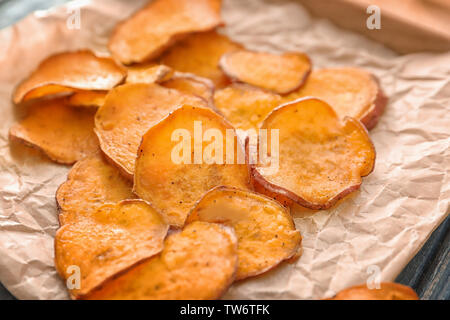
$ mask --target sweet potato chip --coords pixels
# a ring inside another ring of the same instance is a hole
[[[79,90],[108,90],[122,82],[126,75],[126,70],[117,64],[110,58],[101,58],[96,56],[90,51],[85,50],[81,51],[60,53],[45,59],[31,75],[17,87],[13,95],[13,99],[14,103],[18,103],[35,98],[51,95],[63,92],[73,92]]]
[[[95,119],[95,131],[100,141],[101,149],[110,160],[128,177],[132,178],[134,170],[137,151],[142,137],[147,130],[163,118],[170,112],[185,103],[207,107],[206,101],[199,97],[181,93],[180,91],[163,87],[157,84],[138,84],[127,84],[117,87],[110,91],[106,98],[105,103],[98,110]]]
[[[70,171],[67,179],[58,189],[56,193],[56,199],[59,210],[59,220],[61,225],[74,222],[77,220],[94,211],[99,207],[105,204],[118,202],[122,200],[136,198],[132,192],[132,186],[131,182],[120,174],[117,168],[111,165],[105,160],[99,151],[97,154],[86,158],[77,162]]]
[[[68,106],[66,98],[48,101],[38,101],[30,106],[27,117],[12,126],[9,133],[11,140],[17,140],[42,151],[51,159],[56,162],[66,164],[71,164],[99,150],[99,145],[98,140],[94,132],[94,120],[95,110],[90,108],[79,108]]]
[[[85,298],[92,300],[206,300],[219,298],[227,289],[233,281],[237,265],[237,252],[236,237],[231,229],[215,224],[203,222],[195,222],[186,226],[183,231],[171,234],[165,242],[163,251],[158,255],[134,267],[127,272],[105,283],[102,287]]]
[[[308,56],[302,53],[285,53],[281,55],[259,52],[254,52],[246,50],[238,50],[224,55],[220,60],[219,65],[226,75],[234,80],[246,83],[281,94],[287,94],[298,89],[303,85],[311,71],[311,62]]]
[[[229,38],[214,31],[192,34],[174,46],[165,53],[160,60],[160,62],[171,67],[176,70],[183,72],[195,74],[199,76],[211,79],[217,88],[225,87],[230,81],[218,66],[219,61],[222,55],[231,51],[242,49],[241,45],[233,42]]]
[[[23,102],[44,97],[53,98],[58,98],[67,96],[74,92],[80,91],[79,90],[58,85],[53,85],[45,85],[33,90],[29,92],[20,100],[13,102],[18,103]]]
[[[211,80],[190,74],[176,72],[170,79],[161,83],[162,86],[169,88],[176,89],[182,92],[192,94],[201,97],[207,101],[212,108],[214,105],[214,85]]]
[[[107,204],[86,215],[75,223],[66,224],[58,230],[55,239],[55,264],[57,270],[65,281],[74,273],[73,266],[78,266],[80,274],[80,287],[70,290],[72,297],[76,298],[86,294],[116,274],[134,265],[142,260],[153,256],[163,250],[164,241],[169,227],[160,214],[147,203],[141,200],[127,200],[114,204]]]
[[[140,197],[150,202],[162,212],[169,224],[179,227],[183,225],[190,210],[197,200],[205,193],[212,188],[220,185],[237,187],[242,189],[249,188],[249,174],[242,148],[236,137],[233,127],[224,119],[210,109],[194,107],[186,105],[174,111],[162,121],[151,128],[143,137],[136,162],[134,181],[134,191]]]
[[[122,63],[127,64],[143,62],[155,58],[176,41],[190,33],[195,32],[211,30],[222,24],[220,14],[221,0],[154,0],[127,20],[118,25],[112,35],[109,42],[109,49]]]
[[[360,285],[356,286],[340,291],[337,295],[332,298],[327,300],[419,300],[418,296],[410,287],[395,283],[381,283],[379,289],[370,289],[365,285]]]
[[[153,63],[146,63],[148,64],[128,66],[128,74],[126,80],[127,83],[159,83],[166,80],[170,79],[173,71],[170,67]]]
[[[262,124],[261,129],[266,129],[269,137],[277,133],[273,129],[278,129],[279,139],[273,141],[276,145],[272,146],[272,141],[268,139],[266,147],[269,161],[260,161],[251,165],[253,182],[260,185],[266,190],[268,195],[274,193],[298,203],[299,205],[312,209],[326,209],[330,207],[343,197],[359,188],[362,181],[361,177],[367,176],[373,169],[375,161],[375,150],[366,130],[360,122],[352,118],[347,118],[341,121],[331,107],[321,100],[314,98],[297,100],[281,106],[273,111]],[[279,156],[271,152],[279,147]],[[278,166],[273,165],[278,159]]]
[[[234,228],[238,241],[238,267],[236,278],[238,280],[263,273],[275,267],[282,261],[290,258],[296,254],[301,244],[301,235],[296,229],[292,218],[288,209],[272,199],[256,193],[227,187],[218,187],[208,192],[196,205],[187,219],[187,223],[198,220],[215,223],[223,223]]]
[[[285,102],[294,100],[303,97],[311,96],[319,98],[331,105],[338,115],[342,118],[349,116],[360,120],[369,130],[377,124],[379,118],[383,112],[387,103],[387,99],[374,76],[368,72],[361,69],[353,68],[332,68],[313,71],[303,87],[284,98]]]
[[[272,110],[280,104],[282,100],[280,96],[276,94],[262,90],[258,88],[242,84],[235,84],[215,92],[214,99],[215,107],[232,123],[235,128],[245,130],[253,129],[257,130],[261,123]]]
[[[104,102],[106,96],[108,92],[106,91],[80,91],[75,93],[68,98],[68,104],[72,106],[83,107],[100,107]]]

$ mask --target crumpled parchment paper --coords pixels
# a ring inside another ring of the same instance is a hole
[[[223,15],[227,24],[223,32],[252,49],[272,51],[299,50],[310,54],[315,67],[352,66],[363,67],[378,76],[390,102],[379,124],[371,133],[377,152],[376,170],[363,183],[361,190],[332,209],[316,213],[298,208],[294,209],[295,222],[303,237],[303,255],[297,262],[284,264],[269,273],[233,285],[224,297],[231,299],[313,299],[331,295],[348,286],[366,282],[370,277],[387,281],[393,280],[420,248],[432,232],[449,213],[450,177],[450,54],[417,54],[401,56],[361,36],[338,28],[326,21],[313,18],[295,1],[273,0],[224,0]],[[39,11],[13,26],[0,31],[0,104],[2,119],[0,137],[0,281],[19,299],[68,299],[64,285],[53,267],[53,238],[58,227],[54,197],[56,189],[65,179],[69,168],[52,163],[37,151],[16,144],[9,146],[8,129],[24,112],[11,104],[11,94],[15,85],[32,71],[42,59],[55,52],[85,48],[106,52],[107,36],[116,23],[143,5],[145,1],[94,0],[77,2],[46,11]],[[81,29],[73,29],[73,15],[80,7]]]

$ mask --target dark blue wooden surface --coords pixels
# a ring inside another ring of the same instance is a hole
[[[419,294],[422,299],[435,299],[450,300],[450,218],[448,217],[444,222],[433,234],[428,241],[414,259],[409,263],[395,281],[410,286]],[[34,10],[45,9],[49,7],[67,2],[67,0],[0,0],[0,28],[5,27],[19,20]],[[0,300],[9,300],[14,298],[0,283]]]

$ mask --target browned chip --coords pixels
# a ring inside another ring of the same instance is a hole
[[[85,50],[81,51],[60,53],[52,56],[44,60],[32,74],[16,88],[13,97],[14,104],[34,98],[65,92],[73,92],[79,90],[108,90],[122,82],[126,75],[126,70],[117,64],[110,58],[101,58],[96,56],[90,51]]]
[[[122,63],[126,64],[143,62],[155,58],[176,41],[188,34],[194,32],[211,30],[222,24],[220,14],[221,0],[154,0],[127,20],[118,25],[112,35],[109,42],[109,49]]]
[[[94,132],[94,118],[95,110],[91,108],[79,108],[68,106],[66,98],[48,101],[38,101],[30,107],[27,117],[12,126],[9,133],[11,140],[17,140],[33,147],[40,149],[51,159],[56,162],[67,164],[71,164],[99,150],[99,144]]]
[[[218,66],[219,61],[222,55],[231,51],[242,49],[241,45],[233,42],[229,38],[214,31],[192,34],[174,46],[163,55],[160,61],[176,70],[183,72],[192,73],[212,80],[217,88],[223,87],[230,83],[229,79],[225,75]]]
[[[224,55],[220,61],[220,66],[227,76],[237,81],[243,82],[281,94],[286,94],[296,90],[303,85],[311,71],[311,62],[308,56],[302,53],[286,53],[278,55],[260,52],[254,52],[246,50],[238,50]]]
[[[282,99],[279,95],[262,90],[258,88],[243,84],[234,84],[230,86],[215,92],[214,99],[216,108],[232,123],[235,128],[245,130],[253,129],[257,130],[262,122],[271,111],[281,103]]]
[[[341,122],[331,107],[321,100],[315,98],[301,99],[281,106],[273,111],[262,124],[261,129],[266,129],[269,137],[279,132],[279,139],[273,141],[279,146],[279,156],[270,152],[277,149],[277,145],[273,146],[270,138],[266,146],[269,160],[265,162],[260,161],[252,166],[252,174],[253,182],[267,191],[267,195],[277,194],[282,198],[290,199],[305,207],[313,209],[325,209],[330,207],[346,195],[358,189],[362,182],[361,178],[370,174],[374,167],[375,159],[375,150],[365,128],[359,121],[348,118]],[[274,164],[278,158],[278,166]]]
[[[143,135],[147,130],[163,118],[170,112],[185,103],[207,107],[206,101],[199,97],[187,94],[184,94],[177,90],[165,88],[157,84],[146,84],[139,83],[135,84],[127,84],[115,88],[109,92],[102,107],[99,108],[95,117],[95,131],[100,141],[101,149],[110,160],[126,175],[131,178],[134,172],[135,160],[140,142]]]
[[[367,288],[367,285],[360,285],[349,288],[341,291],[334,297],[328,300],[419,300],[418,296],[410,287],[395,283],[381,283],[379,289],[371,289]]]
[[[196,205],[187,219],[187,223],[198,220],[209,222],[223,223],[234,228],[238,241],[238,268],[236,279],[238,280],[257,275],[272,269],[282,261],[290,258],[296,254],[300,248],[301,238],[299,231],[296,231],[294,223],[289,210],[274,200],[256,193],[227,187],[218,187],[207,193]]]
[[[179,227],[183,225],[190,210],[197,200],[207,191],[219,185],[232,186],[245,189],[249,187],[249,175],[241,147],[237,140],[233,127],[220,116],[210,109],[185,106],[174,111],[167,117],[149,130],[143,137],[136,162],[134,181],[134,190],[138,196],[150,202],[160,210],[170,224]]]
[[[233,281],[237,265],[237,251],[236,238],[231,230],[220,225],[203,222],[195,222],[185,227],[183,231],[172,234],[166,239],[163,251],[158,255],[142,263],[116,278],[107,282],[98,290],[87,296],[86,299],[97,300],[202,300],[219,298]]]
[[[70,278],[78,269],[80,277],[79,287],[68,287],[72,297],[77,298],[86,294],[119,272],[124,270],[144,259],[154,256],[163,250],[163,244],[168,230],[168,226],[158,212],[143,200],[126,200],[115,204],[108,204],[101,207],[96,211],[85,214],[83,219],[65,225],[58,230],[55,239],[55,264],[57,270],[64,280],[68,280],[68,285],[77,285],[76,281],[71,282]]]
[[[177,72],[168,80],[163,82],[161,85],[168,88],[176,89],[182,92],[195,95],[201,97],[207,101],[212,108],[214,105],[214,85],[211,80],[190,74]]]
[[[83,107],[100,107],[104,102],[106,96],[108,92],[106,91],[78,91],[80,92],[76,92],[68,98],[68,104],[72,106]]]
[[[128,66],[128,73],[126,81],[128,83],[159,83],[166,80],[170,79],[172,75],[173,71],[170,67],[153,63],[147,63],[147,64]]]
[[[79,161],[73,166],[68,175],[67,180],[58,189],[56,193],[56,199],[59,210],[60,208],[59,218],[60,224],[72,223],[92,212],[102,205],[109,203],[115,203],[121,200],[130,199],[135,197],[132,192],[132,184],[119,173],[118,169],[107,163],[99,151],[97,154]]]
[[[375,126],[384,110],[387,103],[387,99],[374,76],[368,72],[361,69],[353,68],[332,68],[313,71],[303,87],[284,98],[285,102],[294,100],[303,97],[311,96],[319,98],[329,103],[341,118],[349,116],[360,120],[369,130]]]

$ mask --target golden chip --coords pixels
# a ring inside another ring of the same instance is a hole
[[[298,89],[303,85],[311,71],[311,62],[308,56],[302,53],[286,53],[278,55],[260,52],[254,52],[246,50],[240,50],[225,54],[220,61],[220,66],[226,75],[234,80],[246,83],[281,94],[287,94]]]
[[[163,65],[154,64],[153,62],[148,64],[128,66],[128,73],[126,81],[128,83],[159,83],[163,81],[167,80],[171,78],[173,72],[171,68],[167,66]]]
[[[79,161],[73,166],[68,175],[67,180],[58,189],[56,193],[56,199],[59,210],[59,220],[61,225],[74,222],[88,214],[94,211],[99,207],[108,203],[115,203],[122,200],[136,198],[132,192],[132,186],[131,182],[120,174],[117,168],[107,163],[99,151],[97,154]]]
[[[169,79],[161,83],[162,86],[169,88],[176,89],[182,92],[192,94],[201,97],[207,101],[211,107],[214,107],[214,85],[211,80],[190,74],[177,72]]]
[[[277,266],[281,261],[291,258],[299,251],[301,243],[300,231],[296,231],[294,223],[289,210],[270,198],[252,192],[226,187],[218,187],[207,193],[196,205],[187,219],[187,223],[198,220],[209,222],[223,223],[234,228],[238,241],[238,269],[235,279],[239,280],[263,273]]]
[[[268,139],[266,146],[259,144],[259,148],[266,147],[269,161],[260,161],[256,164],[252,164],[252,174],[253,182],[266,190],[268,195],[274,193],[283,198],[289,199],[305,207],[312,209],[326,209],[330,207],[343,197],[359,188],[362,182],[361,178],[371,173],[374,167],[375,159],[375,149],[364,126],[357,120],[350,118],[340,121],[333,109],[327,103],[315,98],[297,100],[281,106],[273,111],[262,124],[261,129],[266,129],[269,137],[278,133],[279,139],[273,141],[278,145],[271,146],[272,139]],[[279,154],[273,154],[272,150],[278,150]]]
[[[238,260],[236,238],[231,230],[217,224],[212,224],[204,222],[195,222],[186,226],[183,231],[171,234],[165,241],[164,250],[158,255],[142,263],[120,276],[107,282],[99,289],[85,298],[93,300],[207,300],[219,298],[233,282]]]
[[[78,268],[80,277],[79,286],[70,290],[72,297],[77,298],[90,292],[104,282],[118,273],[134,265],[142,260],[153,256],[163,250],[163,244],[169,227],[158,212],[143,200],[125,200],[116,204],[108,204],[101,207],[94,212],[86,213],[83,219],[65,225],[58,230],[55,239],[55,261],[56,269],[64,280],[70,280]],[[74,281],[73,285],[78,284]]]
[[[66,98],[49,101],[38,101],[30,107],[27,117],[12,126],[10,130],[9,135],[11,140],[17,140],[42,151],[51,159],[56,162],[66,164],[71,164],[81,159],[98,151],[99,147],[98,140],[94,132],[94,120],[95,110],[90,108],[79,108],[68,106]]]
[[[199,97],[187,94],[184,94],[177,90],[165,88],[157,84],[146,84],[138,83],[136,84],[127,84],[117,87],[110,91],[105,100],[104,104],[99,108],[95,117],[95,131],[100,141],[101,149],[110,160],[128,177],[132,178],[134,172],[135,160],[140,142],[142,137],[147,130],[162,119],[170,112],[185,103],[207,107],[206,101]]]
[[[383,112],[387,103],[387,99],[374,76],[364,70],[355,68],[332,68],[313,71],[303,87],[284,98],[285,102],[294,100],[303,97],[311,96],[319,98],[331,105],[338,115],[342,118],[349,116],[360,120],[370,131],[377,123],[379,118]]]
[[[218,66],[219,61],[223,54],[235,50],[242,49],[241,45],[233,42],[229,38],[214,31],[192,34],[174,46],[165,53],[160,60],[160,62],[171,67],[176,70],[183,72],[195,74],[199,76],[211,79],[217,88],[221,88],[230,83],[229,79],[225,75]]]
[[[222,24],[220,14],[221,0],[154,0],[131,17],[118,25],[112,35],[109,42],[109,49],[123,64],[140,63],[155,58],[176,41],[190,33],[195,32],[211,30]]]
[[[258,88],[243,84],[234,84],[230,86],[215,92],[214,99],[215,106],[221,114],[222,114],[232,123],[235,128],[245,130],[253,129],[257,130],[261,123],[274,108],[281,104],[281,96],[273,93],[262,90]]]
[[[13,97],[13,101],[17,104],[23,102],[35,99],[44,98],[42,97],[51,98],[58,98],[63,97],[75,92],[77,92],[80,90],[67,87],[56,85],[48,84],[50,85],[44,85],[30,91],[26,94],[20,100]]]
[[[104,102],[106,96],[108,92],[106,91],[78,91],[80,92],[76,92],[68,98],[68,104],[72,106],[85,107],[100,107]]]
[[[379,289],[376,288],[372,289],[367,288],[367,285],[360,285],[356,286],[340,291],[337,295],[332,298],[327,300],[419,300],[418,296],[410,287],[395,283],[381,283]]]
[[[126,70],[117,64],[110,58],[102,58],[95,56],[91,51],[83,50],[85,51],[68,52],[57,54],[45,59],[31,75],[17,87],[13,95],[13,99],[14,103],[18,103],[35,98],[66,92],[74,92],[78,90],[109,90],[123,81],[126,75]]]
[[[151,128],[143,137],[139,150],[136,165],[134,180],[134,191],[140,197],[150,202],[160,210],[170,224],[179,227],[183,226],[188,213],[197,200],[205,193],[212,188],[220,185],[231,186],[245,189],[249,187],[249,174],[241,146],[237,139],[233,127],[220,116],[210,109],[194,107],[186,105],[174,111],[161,122]]]

